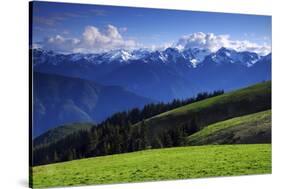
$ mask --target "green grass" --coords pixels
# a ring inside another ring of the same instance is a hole
[[[42,166],[33,167],[33,183],[35,188],[42,187],[68,186],[75,185],[104,184],[126,182],[136,182],[160,180],[180,179],[206,177],[257,174],[271,173],[271,144],[257,144],[251,145],[213,145],[205,146],[183,147],[149,150],[130,153],[85,159]]]
[[[194,145],[217,144],[223,144],[246,143],[271,143],[271,110],[269,110],[260,112],[244,116],[237,117],[210,125],[192,135],[187,138],[187,145]]]

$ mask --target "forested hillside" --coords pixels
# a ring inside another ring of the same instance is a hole
[[[34,165],[71,160],[75,159],[136,151],[146,149],[188,145],[185,139],[190,135],[213,123],[220,121],[265,110],[271,109],[271,82],[265,82],[243,89],[209,98],[202,100],[189,104],[171,110],[163,113],[158,114],[149,118],[143,116],[132,113],[137,110],[116,114],[96,127],[93,127],[90,132],[86,131],[82,131],[74,133],[63,139],[43,148],[39,148],[34,151],[34,157],[33,161]],[[145,108],[140,112],[144,113]]]

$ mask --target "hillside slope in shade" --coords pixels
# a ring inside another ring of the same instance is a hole
[[[87,130],[89,130],[92,128],[94,124],[92,123],[73,123],[71,124],[59,126],[55,128],[49,130],[41,135],[37,137],[33,140],[33,148],[35,148],[43,145],[47,145],[55,142],[75,132]]]

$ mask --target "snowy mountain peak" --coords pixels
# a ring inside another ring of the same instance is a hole
[[[216,52],[209,55],[212,61],[219,65],[222,64],[237,64],[245,66],[250,67],[256,63],[261,57],[257,54],[253,52],[243,51],[245,52],[238,52],[232,49],[228,49],[223,47]]]
[[[185,58],[189,60],[193,68],[196,68],[205,58],[205,57],[211,53],[208,49],[191,48],[190,48],[183,50],[183,53],[185,57]]]
[[[130,54],[131,53],[122,49],[118,50],[116,50],[110,51],[106,53],[105,52],[104,58],[105,56],[107,60],[108,59],[110,62],[115,61],[125,62],[129,60],[130,58],[131,60],[132,55]]]
[[[180,64],[185,65],[190,68],[195,68],[202,64],[209,62],[211,62],[217,65],[228,64],[236,64],[248,67],[252,66],[262,58],[266,58],[258,55],[257,53],[245,51],[243,52],[239,52],[232,49],[225,48],[221,48],[217,51],[212,53],[207,49],[192,48],[179,50],[179,49],[170,47],[163,50],[158,50],[152,51],[145,49],[141,49],[130,51],[122,49],[105,52],[101,53],[93,54],[85,54],[79,53],[67,54],[59,54],[52,51],[48,51],[41,49],[34,49],[33,51],[34,65],[45,63],[54,65],[58,65],[62,63],[91,64],[128,64],[132,63],[136,61],[141,63],[166,64]]]

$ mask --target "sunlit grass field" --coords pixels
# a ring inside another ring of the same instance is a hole
[[[130,153],[106,156],[72,161],[42,166],[33,167],[33,184],[34,188],[43,187],[62,186],[117,183],[128,182],[135,182],[180,179],[206,177],[225,176],[256,174],[264,174],[271,173],[271,144],[250,144],[246,145],[215,145],[169,148],[152,150],[148,150]]]

